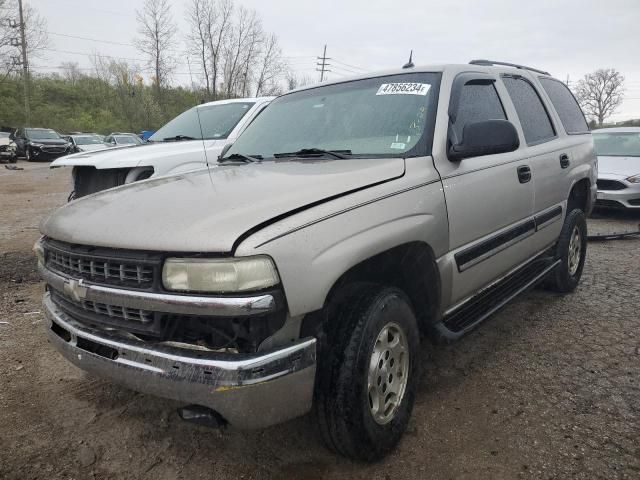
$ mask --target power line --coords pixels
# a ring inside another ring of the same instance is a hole
[[[333,59],[334,62],[347,67],[352,68],[350,69],[360,70],[364,72],[368,70],[367,69],[353,65],[343,62],[334,58]]]
[[[128,46],[136,48],[134,44],[128,43],[117,42],[113,41],[80,36],[75,35],[65,34],[49,31],[47,33],[55,36],[59,36],[69,38],[79,39],[89,41],[108,44],[124,46]]]

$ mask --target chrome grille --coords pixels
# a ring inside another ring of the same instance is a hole
[[[78,279],[82,278],[91,282],[112,285],[149,289],[153,287],[156,274],[159,268],[159,260],[144,258],[139,259],[133,258],[117,257],[117,251],[102,251],[85,247],[80,247],[74,251],[74,247],[64,244],[47,242],[45,246],[46,267],[50,269]]]
[[[66,151],[66,147],[45,146],[44,146],[40,148],[43,152],[50,153],[62,153]]]
[[[131,308],[83,300],[78,302],[52,289],[51,298],[55,304],[74,319],[85,323],[122,329],[134,333],[141,333],[153,335],[162,335],[162,314],[147,310]]]

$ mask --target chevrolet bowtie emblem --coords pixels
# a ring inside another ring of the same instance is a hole
[[[86,297],[86,293],[87,289],[83,284],[83,279],[78,280],[72,279],[67,281],[64,285],[64,293],[71,297],[76,301],[79,302],[83,301]]]

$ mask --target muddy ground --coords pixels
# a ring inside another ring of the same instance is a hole
[[[576,293],[562,298],[538,289],[525,294],[460,342],[450,347],[425,348],[425,370],[409,431],[396,451],[381,463],[367,465],[351,462],[330,453],[322,446],[310,415],[264,431],[211,430],[181,422],[175,413],[176,403],[136,393],[98,379],[88,377],[62,359],[45,341],[40,302],[42,284],[38,281],[31,252],[40,218],[53,208],[64,203],[69,189],[68,170],[49,171],[48,164],[20,163],[21,171],[8,171],[0,164],[0,419],[0,479],[197,479],[278,479],[392,479],[401,478],[440,479],[597,479],[640,479],[640,239],[591,243],[582,283]],[[606,214],[589,222],[591,231],[618,231],[639,224],[640,215]]]

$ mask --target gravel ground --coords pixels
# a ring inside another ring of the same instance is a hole
[[[30,249],[37,236],[37,224],[44,213],[64,203],[69,189],[68,170],[49,171],[48,165],[19,163],[25,171],[10,171],[0,167],[0,303],[0,479],[61,479],[178,478],[313,479],[356,478],[513,479],[517,478],[554,479],[640,479],[640,239],[591,243],[582,282],[576,293],[562,298],[538,289],[525,294],[456,345],[424,349],[426,366],[409,431],[397,450],[384,461],[371,465],[356,464],[329,453],[321,444],[310,415],[264,431],[211,430],[182,423],[175,412],[176,403],[139,394],[83,374],[56,354],[44,339],[40,301],[42,287],[37,278]],[[604,214],[589,220],[590,232],[620,231],[640,224],[640,215]]]

